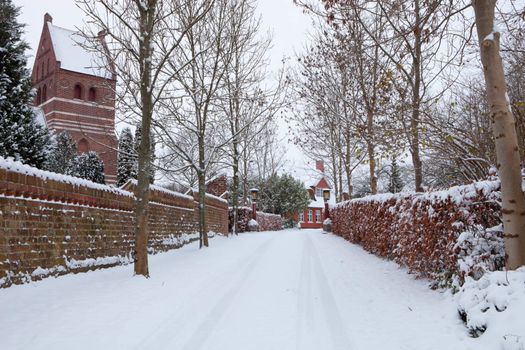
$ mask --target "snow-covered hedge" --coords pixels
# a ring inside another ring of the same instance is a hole
[[[274,231],[283,229],[283,221],[280,215],[265,213],[257,211],[257,222],[259,225],[259,231]],[[238,232],[246,232],[250,230],[248,230],[249,222],[253,216],[253,212],[251,208],[247,207],[239,207],[238,210]],[[233,213],[233,208],[229,207],[229,229],[232,233]]]
[[[419,276],[428,278],[434,281],[434,286],[451,285],[455,280],[459,286],[466,276],[479,277],[486,270],[501,268],[503,263],[503,247],[500,229],[490,229],[501,223],[499,181],[485,181],[468,185],[455,187],[444,191],[437,191],[419,194],[388,194],[371,196],[340,203],[332,211],[334,233],[352,242],[359,244],[372,253],[395,261]]]

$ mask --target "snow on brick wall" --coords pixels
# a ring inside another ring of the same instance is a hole
[[[134,196],[131,191],[97,184],[81,179],[43,171],[0,157],[0,243],[0,288],[16,283],[22,283],[49,276],[133,262],[132,254],[134,242]],[[160,190],[155,187],[150,194],[149,221],[150,236],[149,247],[151,253],[179,247],[187,242],[197,239],[198,207],[194,198],[173,192]],[[213,197],[206,198],[208,230],[227,234],[228,204]]]
[[[454,187],[445,191],[437,191],[419,194],[383,194],[347,201],[339,204],[332,211],[334,233],[352,242],[360,245],[373,254],[393,260],[406,267],[412,272],[435,281],[434,286],[451,284],[454,278],[462,281],[466,275],[474,276],[479,273],[479,268],[501,266],[497,260],[501,258],[501,230],[489,230],[501,223],[499,181],[485,181],[469,185]],[[477,239],[483,238],[487,243],[487,250],[467,253],[477,255],[473,257],[465,257],[465,244],[458,242],[458,237]],[[494,259],[491,263],[480,263],[488,259]],[[474,234],[461,234],[465,232],[477,232]],[[483,235],[478,234],[481,229]]]
[[[280,215],[265,213],[257,211],[257,221],[259,225],[259,231],[275,231],[283,229],[282,223],[282,219]],[[251,208],[247,207],[239,207],[238,210],[238,232],[245,232],[249,231],[248,226],[249,221],[253,218],[253,212]],[[229,228],[230,232],[232,231],[233,215],[233,208],[230,207],[229,212]]]

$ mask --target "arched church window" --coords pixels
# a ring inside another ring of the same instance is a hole
[[[92,102],[95,102],[96,100],[96,89],[93,87],[92,86],[89,90],[88,96],[88,100]]]
[[[74,88],[74,98],[77,99],[82,99],[82,88],[80,84],[76,84]]]
[[[81,153],[85,153],[89,151],[89,145],[88,141],[84,138],[82,138],[78,143],[78,151]]]

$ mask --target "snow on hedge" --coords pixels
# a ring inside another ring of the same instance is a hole
[[[70,184],[75,186],[79,186],[117,194],[129,197],[135,196],[130,192],[111,186],[95,183],[91,181],[80,178],[62,174],[46,171],[27,165],[10,157],[4,158],[0,156],[0,169],[2,169],[21,174],[38,177],[44,180],[50,180]]]

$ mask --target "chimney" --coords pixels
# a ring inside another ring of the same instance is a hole
[[[44,23],[51,22],[51,23],[53,22],[53,18],[52,17],[49,13],[45,13],[44,18]]]
[[[325,169],[324,166],[324,161],[320,160],[317,160],[316,163],[316,170],[317,170],[324,174]]]

